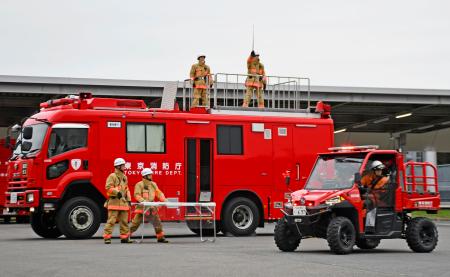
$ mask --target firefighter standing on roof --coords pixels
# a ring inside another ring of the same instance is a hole
[[[156,183],[152,181],[152,170],[148,168],[144,168],[141,174],[143,178],[142,181],[138,182],[135,187],[134,195],[135,199],[139,202],[154,202],[158,201],[165,202],[167,201],[163,193],[158,187]],[[164,243],[168,242],[165,238],[160,218],[158,214],[158,209],[155,207],[151,207],[148,212],[149,212],[150,220],[153,224],[157,239],[157,242]],[[144,214],[144,210],[142,206],[137,206],[135,210],[135,216],[132,221],[131,228],[131,233],[134,233],[139,227],[142,222]]]
[[[106,182],[106,188],[108,199],[104,206],[108,209],[108,217],[103,236],[105,244],[110,244],[113,230],[115,223],[118,221],[120,225],[120,235],[121,243],[132,243],[129,237],[130,236],[128,222],[128,216],[130,208],[131,196],[129,191],[127,178],[124,173],[125,167],[125,160],[121,158],[116,158],[114,162],[115,171],[108,176]]]
[[[264,88],[267,82],[265,74],[264,65],[260,62],[259,58],[259,54],[257,54],[252,50],[249,58],[248,56],[247,62],[248,76],[245,83],[246,87],[246,93],[244,98],[243,107],[248,107],[250,101],[254,92],[256,93],[258,104],[258,108],[264,108]]]
[[[211,75],[211,71],[209,66],[205,64],[205,60],[206,56],[204,55],[199,55],[197,59],[198,63],[192,65],[190,72],[190,78],[192,82],[194,90],[194,99],[191,106],[195,107],[199,106],[200,98],[202,102],[201,105],[205,106],[209,106],[209,102],[208,87],[211,86],[213,81]]]

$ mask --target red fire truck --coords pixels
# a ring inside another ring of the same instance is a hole
[[[21,139],[8,168],[9,187],[6,196],[7,207],[11,210],[31,210],[31,226],[39,236],[53,238],[63,235],[70,238],[89,238],[97,231],[101,222],[105,220],[105,179],[113,170],[113,160],[121,156],[127,161],[126,172],[131,190],[140,179],[140,171],[147,166],[154,170],[154,179],[170,201],[213,201],[217,203],[216,214],[220,230],[236,235],[248,235],[265,222],[282,218],[281,210],[288,194],[282,173],[289,169],[293,177],[290,188],[294,190],[302,188],[315,160],[316,153],[324,151],[333,145],[333,124],[328,106],[320,102],[312,109],[292,111],[264,109],[231,110],[202,107],[193,108],[188,111],[179,111],[177,104],[173,110],[149,109],[143,100],[103,98],[94,98],[88,93],[81,93],[79,97],[70,97],[42,103],[40,112],[28,118],[22,126]],[[167,213],[162,220],[180,220],[180,215]]]
[[[8,160],[9,160],[12,154],[12,150],[14,146],[15,140],[9,139],[0,139],[0,217],[3,218],[3,222],[10,222],[11,217],[15,217],[17,222],[25,222],[29,211],[21,211],[20,213],[12,212],[8,211],[5,207],[5,193],[7,189],[8,184],[7,171]]]

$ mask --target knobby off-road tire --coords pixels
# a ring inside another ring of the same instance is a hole
[[[407,226],[406,233],[406,237],[407,243],[411,250],[415,252],[424,253],[430,252],[434,250],[438,242],[438,232],[435,224],[430,220],[426,218],[421,217],[417,217],[410,220]]]
[[[301,241],[301,238],[297,231],[291,229],[290,227],[284,219],[285,218],[280,218],[282,219],[279,219],[275,227],[274,234],[274,239],[277,246],[280,250],[286,252],[290,252],[295,251],[298,247]]]
[[[356,237],[356,232],[353,224],[348,218],[344,217],[336,217],[331,220],[328,226],[327,231],[327,240],[331,251],[337,254],[348,254],[352,252],[355,243]]]

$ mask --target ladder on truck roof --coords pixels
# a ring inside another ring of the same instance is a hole
[[[309,113],[311,108],[310,95],[310,79],[301,77],[266,76],[266,85],[263,91],[265,106],[263,109],[257,107],[256,93],[254,93],[248,107],[242,107],[246,91],[245,81],[249,77],[262,78],[262,75],[235,74],[224,73],[218,73],[214,75],[214,82],[212,87],[206,88],[210,99],[204,107],[223,112],[228,111],[278,112],[297,113]],[[183,85],[183,110],[188,111],[193,101],[193,87],[190,79],[185,79]]]

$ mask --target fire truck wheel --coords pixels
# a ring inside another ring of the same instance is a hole
[[[245,236],[253,234],[257,227],[260,219],[259,211],[255,203],[251,200],[247,198],[243,197],[238,197],[229,201],[225,207],[223,211],[223,227],[225,231],[230,233],[236,236]]]
[[[38,212],[33,212],[32,214],[31,212],[30,220],[31,226],[34,232],[38,235],[44,238],[57,238],[61,236],[62,234],[56,225],[54,214],[49,214]]]
[[[205,222],[204,224],[206,225],[202,226],[202,234],[206,236],[213,236],[214,234],[213,226],[212,223]],[[200,221],[186,221],[188,227],[194,234],[199,235],[200,235],[199,222]],[[216,234],[220,232],[221,231],[220,222],[218,221],[216,221]]]
[[[417,217],[410,220],[407,226],[406,233],[406,238],[409,248],[415,252],[425,253],[433,251],[437,244],[438,240],[438,232],[435,224],[430,220],[426,218],[421,217]]]
[[[337,254],[348,254],[352,252],[354,244],[355,244],[356,232],[353,224],[348,218],[339,216],[332,219],[329,224],[327,230],[327,240],[331,251]]]
[[[92,237],[97,231],[100,225],[101,217],[101,213],[97,204],[92,200],[86,197],[75,197],[65,202],[58,213],[57,218],[57,226],[66,237],[70,239],[84,239]]]
[[[290,252],[295,251],[298,247],[301,241],[301,238],[298,232],[292,230],[285,220],[282,217],[277,223],[275,227],[274,234],[274,239],[277,246],[280,250],[286,252]]]
[[[356,240],[356,246],[361,249],[374,249],[380,244],[380,240],[378,239],[360,239]]]

